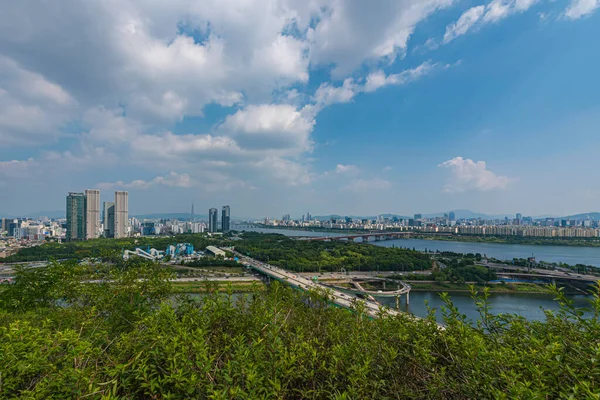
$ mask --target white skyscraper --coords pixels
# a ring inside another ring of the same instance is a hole
[[[115,194],[114,217],[114,238],[122,238],[127,237],[128,231],[128,192],[124,191],[116,191]]]
[[[93,239],[99,237],[100,225],[100,191],[93,189],[85,189],[85,213],[86,235],[86,239]]]

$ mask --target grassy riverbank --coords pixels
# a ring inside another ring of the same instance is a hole
[[[520,293],[543,294],[549,294],[553,292],[546,285],[529,283],[508,283],[504,284],[476,284],[475,287],[478,291],[483,291],[484,287],[489,287],[491,293]],[[409,283],[414,291],[450,292],[470,292],[470,284],[464,283],[465,284],[446,282],[423,282],[413,281]]]

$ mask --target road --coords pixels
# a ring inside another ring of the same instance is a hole
[[[505,271],[513,271],[511,272],[497,272],[498,274],[505,275],[525,276],[548,278],[560,278],[569,280],[573,280],[593,282],[600,280],[600,277],[592,275],[588,275],[571,272],[567,272],[558,270],[551,270],[535,268],[529,268],[521,266],[493,263],[482,263],[478,265],[488,267],[491,269]]]
[[[240,261],[267,276],[285,282],[291,286],[304,290],[319,289],[327,291],[330,295],[333,303],[341,307],[349,309],[353,309],[357,301],[362,301],[365,306],[367,315],[373,318],[379,317],[381,313],[393,316],[402,314],[416,320],[421,319],[410,314],[387,308],[383,308],[378,304],[372,301],[358,299],[355,297],[305,278],[299,275],[245,256],[239,253],[233,252],[239,257]]]

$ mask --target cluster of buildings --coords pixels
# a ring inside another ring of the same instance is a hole
[[[217,208],[210,208],[208,214],[208,221],[197,221],[194,212],[194,206],[192,206],[189,220],[167,219],[160,218],[156,219],[146,219],[141,222],[132,218],[132,227],[134,232],[139,232],[142,236],[155,235],[194,233],[201,233],[205,232],[214,233],[228,233],[231,229],[230,205],[223,206],[221,212],[221,218],[219,221],[219,214]]]
[[[118,238],[128,237],[130,233],[130,227],[128,215],[128,192],[120,191],[115,191],[114,201],[110,202],[104,202],[101,216],[100,201],[100,191],[96,189],[87,189],[84,193],[70,192],[66,199],[66,233],[65,237],[67,241],[76,241],[94,239],[99,237]]]
[[[589,218],[579,219],[567,219],[547,218],[535,219],[531,217],[524,217],[519,212],[514,219],[506,217],[502,219],[457,218],[453,211],[440,216],[432,217],[425,217],[421,214],[414,214],[412,218],[396,216],[379,216],[375,218],[332,217],[324,219],[313,218],[308,214],[299,219],[292,219],[289,214],[284,215],[280,220],[267,218],[261,223],[266,226],[286,227],[320,228],[346,230],[384,230],[411,231],[427,233],[439,233],[473,235],[513,236],[536,237],[595,238],[600,237],[600,222]]]
[[[173,235],[187,233],[228,233],[231,229],[231,222],[230,205],[222,206],[220,218],[217,208],[210,208],[208,221],[197,221],[194,212],[193,204],[190,217],[183,220],[171,219],[140,220],[134,217],[130,218],[128,210],[128,191],[115,191],[114,196],[114,201],[100,201],[100,191],[96,189],[88,189],[83,192],[69,192],[66,198],[66,217],[52,219],[47,217],[33,218],[0,218],[0,259],[13,254],[22,248],[36,246],[51,238],[60,241],[79,241],[93,239],[101,237],[112,238],[123,238],[133,236],[164,235]]]
[[[218,210],[215,208],[209,208],[209,222],[208,226],[209,232],[214,233],[220,231],[225,233],[230,231],[230,207],[227,205],[222,207],[221,216],[221,222],[219,230],[218,215]]]

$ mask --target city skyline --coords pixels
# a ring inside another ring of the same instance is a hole
[[[74,187],[95,187],[102,191],[128,191],[136,201],[130,209],[135,215],[188,209],[191,198],[202,211],[212,204],[229,204],[238,216],[252,217],[301,213],[355,215],[431,213],[446,209],[470,209],[491,214],[568,215],[600,209],[600,172],[596,167],[600,119],[599,79],[600,59],[594,37],[600,37],[600,1],[489,0],[485,1],[411,0],[395,2],[257,0],[252,2],[165,2],[142,4],[126,0],[121,8],[94,0],[69,4],[17,2],[0,15],[0,84],[0,191],[11,193],[0,200],[0,215],[24,215],[41,210],[64,210],[64,195]]]

